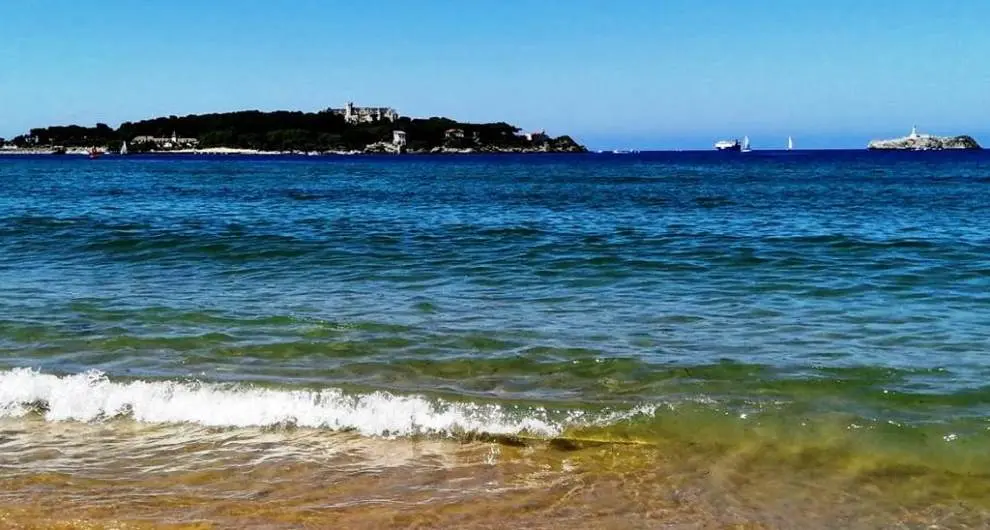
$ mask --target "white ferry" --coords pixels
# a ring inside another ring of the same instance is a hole
[[[714,143],[714,148],[718,151],[733,151],[738,152],[742,150],[742,146],[738,140],[722,140]]]
[[[722,140],[715,143],[714,146],[716,150],[721,151],[750,152],[750,144],[748,136],[745,136],[741,143],[738,139],[730,140]]]

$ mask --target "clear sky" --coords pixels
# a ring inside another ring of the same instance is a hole
[[[407,116],[443,115],[469,121],[504,121],[554,134],[569,133],[592,148],[709,148],[716,138],[749,135],[755,147],[781,147],[792,134],[798,147],[862,147],[869,138],[905,135],[915,123],[921,131],[942,134],[971,133],[986,146],[990,139],[990,0],[791,0],[431,0],[157,1],[3,0],[0,4],[0,136],[11,137],[37,125],[110,123],[167,115],[248,109],[316,110],[352,100],[359,104],[393,106]]]

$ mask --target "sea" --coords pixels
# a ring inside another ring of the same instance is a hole
[[[990,521],[990,154],[978,152],[754,151],[615,154],[307,157],[219,156],[7,156],[0,158],[0,528],[986,528]]]

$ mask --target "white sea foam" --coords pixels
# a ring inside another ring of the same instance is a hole
[[[19,417],[41,410],[46,420],[93,422],[123,416],[150,423],[187,423],[215,427],[251,427],[281,425],[354,431],[371,436],[400,436],[422,434],[454,435],[460,433],[483,433],[495,435],[529,434],[543,436],[556,436],[567,425],[580,418],[578,413],[553,420],[545,409],[535,408],[517,409],[491,404],[457,403],[431,400],[421,396],[401,396],[384,392],[350,395],[336,389],[318,391],[269,389],[243,385],[230,385],[196,382],[150,381],[115,382],[97,371],[65,376],[57,376],[23,368],[0,372],[0,417]]]

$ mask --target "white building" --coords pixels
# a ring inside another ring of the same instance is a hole
[[[193,148],[199,145],[198,139],[194,138],[179,138],[174,130],[170,137],[136,136],[131,141],[132,144],[144,144],[149,143],[154,144],[156,148],[163,149]]]
[[[329,109],[333,114],[343,116],[346,122],[351,124],[366,123],[373,123],[385,120],[392,122],[396,121],[400,117],[395,109],[388,107],[357,107],[351,102],[347,102],[343,108],[335,108]]]
[[[529,141],[534,142],[543,142],[549,140],[549,137],[544,130],[534,132],[528,133],[525,134],[525,138]]]

